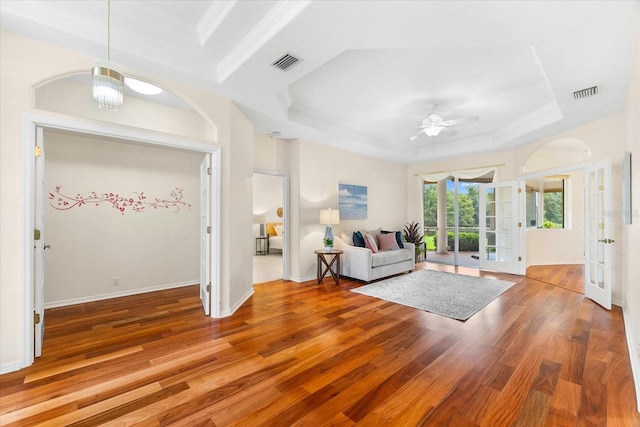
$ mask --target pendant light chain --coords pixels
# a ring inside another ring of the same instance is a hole
[[[110,0],[107,1],[108,7],[108,29],[108,38],[107,42],[108,52],[107,60],[111,62],[110,49],[110,35],[111,19],[111,15]]]

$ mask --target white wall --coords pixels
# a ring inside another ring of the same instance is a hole
[[[45,133],[45,195],[51,194],[56,196],[45,200],[45,240],[52,248],[46,251],[45,276],[45,307],[51,307],[183,285],[196,284],[199,280],[199,243],[200,183],[199,170],[203,155],[174,150],[163,149],[49,131]],[[87,198],[93,190],[100,196],[104,193],[113,193],[137,201],[140,194],[146,197],[139,211],[134,211],[132,203],[126,203],[121,213],[109,202],[75,205],[72,200],[79,194]],[[119,277],[119,286],[113,286],[114,277]],[[156,198],[170,203],[159,202],[152,206]]]
[[[253,178],[253,214],[265,214],[265,222],[283,222],[283,218],[277,216],[277,209],[283,206],[283,178],[280,176],[269,175],[258,173],[254,173]]]
[[[21,113],[34,110],[34,89],[55,78],[91,69],[95,58],[5,31],[0,31],[0,85],[2,89],[0,100],[0,213],[0,341],[0,373],[21,368],[28,355],[22,354],[27,342],[32,336],[32,328],[25,320],[31,316],[24,303],[25,275],[24,255],[32,243],[22,244],[28,222],[23,209],[29,193],[22,185],[23,174]],[[228,314],[250,294],[252,279],[251,269],[246,269],[246,261],[252,258],[251,233],[251,182],[253,171],[253,127],[232,102],[213,93],[158,76],[137,75],[141,78],[166,88],[191,105],[203,118],[212,130],[200,143],[221,147],[220,256],[220,284],[221,295],[219,306],[220,312]],[[114,113],[99,112],[99,120],[116,124],[127,123],[126,116],[136,111]],[[154,131],[156,124],[143,120],[136,126]],[[124,63],[124,72],[136,75],[135,70],[128,70]]]
[[[635,55],[626,112],[626,141],[625,150],[632,153],[632,224],[625,224],[621,225],[623,238],[621,248],[623,286],[622,295],[624,315],[631,360],[633,368],[636,387],[636,397],[638,401],[638,408],[640,412],[640,265],[637,260],[640,252],[640,32],[636,42]],[[638,16],[638,28],[640,28],[640,16]]]

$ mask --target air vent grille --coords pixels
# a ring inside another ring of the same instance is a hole
[[[574,91],[573,94],[574,99],[582,99],[587,97],[594,96],[598,94],[598,86],[593,86],[591,87],[582,89]]]
[[[284,71],[288,70],[291,67],[303,59],[299,58],[288,52],[270,64]]]

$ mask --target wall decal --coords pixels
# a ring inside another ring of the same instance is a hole
[[[126,197],[115,193],[104,193],[98,194],[94,190],[85,195],[78,193],[74,196],[65,195],[62,191],[62,185],[55,186],[55,193],[49,193],[50,204],[54,209],[61,210],[69,210],[73,208],[92,204],[99,207],[102,203],[112,204],[110,205],[124,216],[127,210],[139,213],[151,208],[156,209],[170,209],[176,214],[183,208],[191,209],[191,204],[187,203],[182,200],[183,196],[183,189],[177,188],[172,191],[167,199],[163,199],[156,197],[151,202],[143,192],[138,193],[134,191],[133,196]]]

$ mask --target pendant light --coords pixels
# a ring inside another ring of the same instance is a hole
[[[111,15],[110,0],[107,0],[108,11],[107,22],[107,60],[101,59],[96,60],[92,69],[93,83],[93,98],[98,102],[98,106],[107,111],[115,111],[123,104],[123,97],[124,77],[119,66],[111,61],[110,52],[110,21]]]

